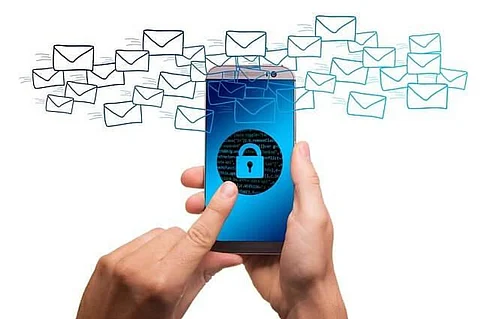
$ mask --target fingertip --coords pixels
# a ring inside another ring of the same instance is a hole
[[[237,195],[238,193],[238,189],[235,183],[234,183],[230,181],[227,181],[223,183],[220,188],[220,193],[223,197],[228,199],[233,197]]]

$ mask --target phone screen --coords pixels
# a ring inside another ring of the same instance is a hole
[[[287,219],[293,204],[293,184],[291,178],[290,165],[295,136],[294,91],[295,79],[275,79],[274,77],[254,79],[233,77],[220,79],[207,79],[207,90],[206,94],[207,108],[213,115],[206,118],[205,200],[207,204],[223,181],[231,181],[237,184],[239,196],[217,239],[219,241],[262,242],[284,242]]]

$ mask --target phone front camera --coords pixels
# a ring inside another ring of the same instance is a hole
[[[277,72],[273,71],[271,73],[271,77],[275,78],[277,76]]]

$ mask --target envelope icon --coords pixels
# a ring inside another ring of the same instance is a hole
[[[315,35],[321,37],[323,42],[338,41],[356,41],[356,27],[357,21],[356,17],[352,16],[332,16],[320,15],[316,17],[315,30]]]
[[[176,64],[179,67],[190,66],[192,62],[205,62],[206,55],[205,52],[205,46],[201,45],[197,46],[184,47],[183,51],[183,55],[179,55],[175,56]]]
[[[353,83],[366,85],[368,78],[368,68],[363,68],[363,61],[358,61],[346,59],[338,58],[333,58],[331,63],[330,74],[335,75],[337,83],[338,82]]]
[[[68,114],[72,114],[74,101],[72,98],[49,94],[47,97],[46,102],[46,111],[49,112],[61,113]]]
[[[465,90],[467,81],[468,73],[465,71],[450,69],[448,69],[442,68],[440,73],[441,74],[437,75],[436,82],[440,84],[447,84],[449,89],[456,89]]]
[[[115,61],[116,71],[125,72],[131,72],[138,71],[149,72],[149,63],[150,57],[148,51],[138,50],[117,50],[115,56]]]
[[[119,72],[115,70],[117,64],[113,63],[108,63],[104,64],[94,65],[94,66],[92,71],[87,71],[87,83],[95,85],[99,88],[114,86],[119,85],[125,85],[125,76],[123,72]]]
[[[142,49],[148,51],[152,56],[165,55],[183,55],[184,43],[184,32],[180,30],[154,30],[148,29],[143,31],[143,40]]]
[[[94,47],[90,45],[54,45],[53,50],[53,68],[57,71],[65,71],[69,70],[73,71],[86,70],[92,70],[94,61]]]
[[[384,118],[386,103],[386,97],[379,95],[369,94],[358,92],[350,92],[349,97],[347,104],[347,114],[354,116],[370,117],[375,118],[382,119]]]
[[[213,127],[213,123],[214,111],[212,110],[178,105],[180,106],[177,106],[174,123],[174,127],[178,130],[194,131],[210,133]]]
[[[315,109],[315,102],[314,91],[310,91],[305,89],[305,87],[298,87],[293,89],[278,89],[276,97],[277,101],[277,107],[278,111],[284,113],[288,112],[306,110],[310,110]],[[292,100],[293,102],[293,108],[292,105]]]
[[[441,37],[439,33],[432,33],[428,34],[412,35],[409,38],[409,47],[411,53],[432,53],[437,52],[437,53],[442,51],[441,41]]]
[[[287,44],[288,54],[289,57],[321,57],[322,51],[322,38],[317,36],[289,36]]]
[[[235,73],[236,73],[235,78],[238,79],[242,80],[249,87],[255,87],[259,88],[268,89],[267,88],[269,81],[265,80],[261,80],[265,75],[265,70],[256,69],[250,68],[245,68],[239,67]]]
[[[163,104],[164,93],[162,89],[147,87],[137,85],[134,87],[133,98],[133,104],[138,105],[149,106],[161,108]]]
[[[408,74],[407,70],[407,66],[396,66],[398,67],[384,68],[380,68],[380,81],[381,87],[383,91],[388,91],[401,89],[405,89],[409,83],[416,82],[416,76]]]
[[[224,105],[231,104],[234,100],[234,99],[226,97],[221,97],[219,94],[219,90],[221,81],[209,81],[207,85],[207,95],[208,103],[211,105]]]
[[[158,88],[163,89],[165,96],[186,98],[193,99],[195,94],[196,83],[191,81],[190,75],[178,74],[166,72],[161,72],[159,77]]]
[[[260,69],[260,57],[258,56],[248,56],[246,57],[236,57],[235,59],[237,60],[235,64],[240,67],[248,67]]]
[[[319,73],[310,71],[306,73],[305,85],[305,89],[311,91],[330,93],[334,93],[336,85],[336,77],[335,75]]]
[[[440,74],[441,66],[441,55],[436,53],[409,53],[407,56],[407,68],[409,74]]]
[[[97,92],[97,86],[95,85],[76,82],[67,82],[65,89],[65,97],[69,97],[74,99],[74,101],[79,102],[83,102],[91,104],[95,104],[96,100]]]
[[[395,67],[396,57],[396,49],[393,47],[365,47],[363,51],[363,66],[369,68],[391,67]]]
[[[56,71],[52,68],[43,68],[37,69],[32,70],[32,77],[33,87],[36,89],[49,88],[51,87],[62,86],[65,84],[64,73],[63,71]]]
[[[448,105],[448,86],[445,84],[416,84],[412,83],[408,85],[407,92],[407,107],[410,109],[447,109]]]
[[[369,31],[367,32],[361,32],[356,34],[356,40],[354,41],[348,41],[347,43],[349,52],[352,53],[362,52],[365,46],[366,47],[378,47],[378,33],[375,31]]]
[[[193,62],[190,66],[190,77],[192,82],[205,82],[206,80],[207,72],[206,67],[206,63],[204,62]]]
[[[244,99],[246,95],[246,84],[244,83],[235,82],[231,81],[221,81],[219,85],[219,89],[218,94],[219,97],[234,99],[235,98],[240,99]]]
[[[235,123],[251,124],[254,123],[275,123],[275,105],[276,100],[272,98],[246,98],[244,99],[238,99],[235,101],[234,114],[234,119]]]
[[[231,61],[232,58],[223,53],[218,53],[220,54],[212,54],[206,55],[206,59],[207,69],[209,71],[214,67],[219,67],[223,66],[227,64]]]
[[[282,66],[292,71],[297,71],[297,59],[294,57],[288,57],[288,48],[285,49],[267,50],[265,57],[261,58],[261,65],[272,66]]]
[[[226,34],[225,47],[225,51],[226,55],[230,57],[249,56],[265,56],[266,52],[266,46],[267,36],[266,32],[262,31],[227,31]]]
[[[140,105],[136,105],[129,101],[109,103],[104,104],[104,119],[106,127],[111,127],[132,124],[137,124],[142,123],[142,109]]]

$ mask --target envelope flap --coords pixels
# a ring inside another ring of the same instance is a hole
[[[225,90],[231,94],[235,93],[236,92],[245,88],[247,86],[243,83],[239,83],[228,81],[222,81],[221,83],[220,81],[220,86],[222,86]]]
[[[320,41],[321,41],[321,37],[307,36],[289,36],[289,41],[298,48],[303,51],[307,50],[309,47]]]
[[[334,79],[335,77],[334,75],[318,73],[309,71],[308,73],[307,71],[307,77],[309,77],[317,86],[321,86],[327,82],[328,82]]]
[[[135,86],[135,92],[137,92],[143,99],[148,100],[149,100],[154,97],[163,93],[164,92],[163,89],[152,88],[139,86]]]
[[[375,31],[370,31],[366,32],[361,32],[356,34],[356,40],[355,42],[361,45],[364,45],[370,40],[376,36],[377,36],[377,32]]]
[[[465,71],[456,70],[446,69],[441,69],[441,73],[444,78],[448,81],[450,82],[454,81],[459,78],[467,74],[467,72]]]
[[[161,72],[160,75],[172,88],[177,89],[186,84],[190,82],[190,75],[177,74],[165,72]]]
[[[288,55],[288,50],[286,49],[281,49],[277,50],[271,50],[266,52],[266,55],[264,59],[268,61],[268,62],[272,64],[279,65]]]
[[[347,75],[351,75],[354,72],[362,68],[363,68],[363,63],[362,61],[358,61],[342,59],[334,58],[333,61],[341,71]]]
[[[55,51],[69,62],[73,63],[79,59],[83,56],[90,52],[93,52],[93,46],[87,45],[72,46],[68,45],[55,45],[54,47],[54,51]]]
[[[205,53],[205,48],[202,44],[202,46],[198,46],[184,47],[183,54],[183,56],[187,59],[192,59],[198,54],[202,55],[201,56],[201,59],[204,59]]]
[[[247,69],[249,71],[246,74],[243,68],[240,68],[239,70],[246,79],[250,82],[256,81],[258,79],[264,76],[265,75],[265,71],[261,70]]]
[[[104,80],[106,80],[114,71],[115,73],[115,63],[108,63],[110,64],[94,65],[92,72],[91,70],[91,74],[92,73],[98,77]]]
[[[299,101],[308,94],[314,95],[313,91],[306,90],[305,87],[298,87],[296,88],[295,89],[295,103],[297,103]]]
[[[432,97],[441,91],[447,89],[448,86],[444,84],[409,84],[409,88],[418,96],[422,99],[426,101],[427,101]]]
[[[419,46],[423,48],[427,48],[431,43],[438,39],[439,39],[440,35],[439,33],[430,33],[432,34],[414,35],[410,36],[410,40]]]
[[[388,77],[398,82],[399,81],[400,81],[408,74],[407,70],[407,66],[398,66],[400,67],[384,68],[381,69],[381,73],[385,74]]]
[[[110,103],[104,104],[105,109],[106,109],[117,116],[121,118],[123,118],[133,109],[138,106],[129,101],[124,101],[126,102]]]
[[[290,89],[277,89],[276,91],[277,95],[281,97],[286,100],[291,101],[292,95],[292,90]],[[295,95],[297,92],[297,90],[295,90]]]
[[[388,55],[395,51],[395,48],[388,47],[364,47],[364,52],[376,61],[380,61]]]
[[[351,92],[350,95],[353,100],[361,107],[364,109],[367,109],[376,104],[385,100],[384,96],[355,92]]]
[[[204,75],[206,75],[207,71],[206,70],[206,63],[202,62],[192,62],[191,67],[195,69],[199,72],[203,74]]]
[[[319,15],[321,16],[317,16],[317,21],[325,28],[330,32],[333,33],[337,33],[343,28],[352,22],[353,22],[357,19],[356,18],[352,16],[323,16]]]
[[[260,58],[257,56],[243,56],[242,58],[249,62],[255,62]]]
[[[182,36],[183,36],[184,32],[179,30],[144,30],[144,35],[158,46],[162,48],[169,44],[169,43]]]
[[[56,71],[52,68],[48,68],[44,69],[36,69],[32,70],[33,74],[34,74],[42,79],[42,80],[46,81],[50,81],[56,74],[60,72],[61,71]]]
[[[71,89],[77,96],[81,96],[91,91],[96,89],[98,87],[95,85],[83,83],[73,82],[67,82],[67,87]]]
[[[73,99],[72,98],[59,96],[53,95],[48,95],[48,97],[47,97],[55,106],[60,108],[61,107],[68,103],[73,101]]]
[[[439,54],[433,54],[427,53],[423,54],[417,53],[419,54],[411,53],[409,56],[411,60],[422,68],[426,66],[433,61],[441,57],[440,56]]]
[[[116,52],[118,57],[120,58],[128,64],[131,65],[135,64],[138,61],[149,54],[149,52],[148,51],[138,50],[117,50]]]
[[[179,105],[177,108],[178,112],[180,112],[186,120],[192,124],[193,124],[199,121],[204,118],[205,118],[213,112],[212,110],[208,110],[204,109],[182,106]]]
[[[236,100],[242,108],[243,109],[248,113],[252,115],[256,115],[261,111],[267,107],[275,103],[275,99],[271,98],[261,98],[263,99],[256,98],[252,98],[248,99],[249,98],[241,100]]]
[[[266,33],[262,31],[227,31],[227,37],[229,38],[238,45],[242,48],[245,49],[258,40],[263,37],[266,36]]]

